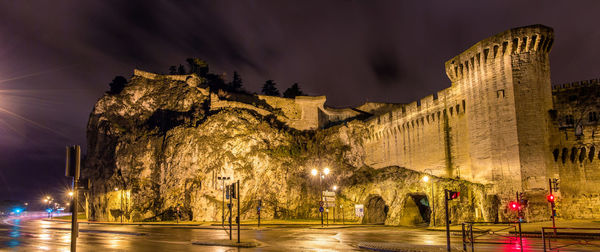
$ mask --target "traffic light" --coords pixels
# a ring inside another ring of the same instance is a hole
[[[509,201],[509,208],[514,211],[516,211],[520,210],[520,205],[519,203],[515,201],[511,201],[510,203]]]
[[[447,196],[447,200],[451,200],[456,199],[460,196],[460,192],[454,191],[447,191],[448,195]]]
[[[236,196],[236,184],[234,183],[230,185],[231,193],[231,197],[234,199],[238,198]]]
[[[548,202],[553,203],[554,203],[555,199],[555,196],[551,194],[546,196],[548,197],[547,198]]]

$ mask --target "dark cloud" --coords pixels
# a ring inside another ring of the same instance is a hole
[[[149,71],[166,72],[170,65],[184,64],[187,57],[199,57],[208,61],[212,70],[218,73],[239,71],[248,90],[258,91],[266,79],[274,79],[281,91],[297,81],[308,94],[328,96],[327,104],[334,106],[358,105],[366,101],[409,102],[450,86],[444,71],[444,62],[484,38],[513,27],[539,23],[554,27],[556,35],[551,60],[553,82],[558,83],[598,77],[600,33],[597,16],[600,1],[475,1],[275,1],[111,1],[0,1],[0,81],[0,90],[10,89],[12,93],[0,93],[0,107],[27,118],[30,123],[0,110],[0,198],[33,197],[64,186],[62,156],[66,144],[85,144],[85,130],[87,119],[94,103],[107,89],[115,75],[131,76],[133,68],[141,68]]]

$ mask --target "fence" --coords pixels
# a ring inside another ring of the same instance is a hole
[[[596,251],[600,250],[600,241],[594,242],[590,240],[598,240],[600,237],[600,228],[591,228],[555,227],[542,227],[541,234],[542,232],[543,251],[549,251],[558,250],[567,247],[581,246],[588,247],[595,247],[598,249]],[[560,237],[569,238],[568,240],[564,239],[558,244],[552,247],[552,239],[556,242]],[[570,231],[573,230],[579,232],[563,232],[559,233],[556,231]],[[549,236],[547,230],[551,230]]]
[[[499,244],[513,244],[518,243],[521,251],[523,251],[523,247],[521,227],[521,222],[466,222],[462,224],[463,251],[467,251],[467,245],[470,245],[471,251],[474,251],[474,243]],[[514,231],[511,236],[510,231]],[[496,238],[502,238],[499,240]]]

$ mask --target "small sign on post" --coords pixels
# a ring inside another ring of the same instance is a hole
[[[364,205],[362,204],[356,204],[355,207],[355,213],[357,217],[363,217],[364,215]]]

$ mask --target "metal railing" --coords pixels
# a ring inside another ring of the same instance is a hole
[[[542,227],[541,231],[543,244],[543,251],[549,251],[558,250],[566,247],[579,245],[584,246],[596,247],[600,251],[600,243],[593,243],[589,240],[598,240],[600,237],[600,228],[585,228],[563,227]],[[560,236],[566,236],[563,238],[569,238],[568,242],[564,240],[558,245],[552,247],[552,240],[557,241]],[[558,233],[559,230],[569,230],[584,231],[579,233],[570,233],[566,232]],[[550,230],[552,231],[545,231]]]
[[[470,245],[471,251],[474,251],[474,243],[499,244],[513,244],[518,243],[521,251],[523,251],[523,247],[521,227],[521,222],[466,222],[462,224],[463,251],[467,251],[467,245]],[[495,239],[493,238],[501,238],[501,240]],[[514,232],[511,236],[510,231]]]

